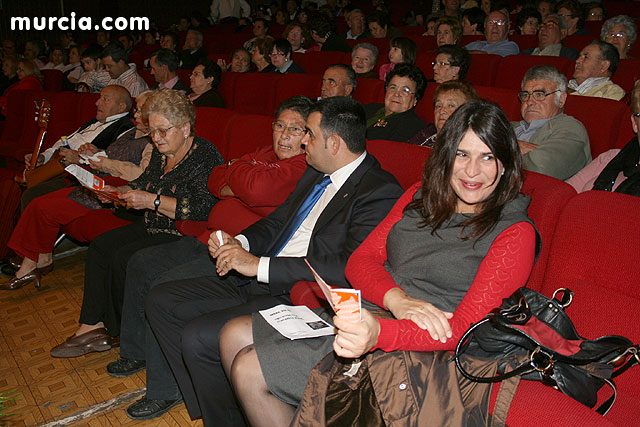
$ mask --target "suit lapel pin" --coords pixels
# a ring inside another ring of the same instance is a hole
[[[344,198],[348,197],[349,193],[345,193],[343,196],[343,198]]]

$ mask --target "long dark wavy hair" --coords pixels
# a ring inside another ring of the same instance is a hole
[[[491,231],[499,219],[502,209],[506,203],[516,198],[522,186],[522,158],[514,131],[502,109],[497,105],[485,100],[478,100],[461,105],[449,118],[438,135],[436,144],[424,167],[422,183],[422,198],[411,202],[405,210],[417,209],[424,218],[421,227],[431,227],[433,235],[456,211],[458,198],[451,185],[451,177],[459,144],[468,130],[472,130],[489,148],[496,159],[503,163],[504,175],[497,175],[498,184],[491,194],[482,204],[478,212],[460,224],[462,239],[479,239]]]

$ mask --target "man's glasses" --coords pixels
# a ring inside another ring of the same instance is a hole
[[[520,102],[524,102],[528,101],[531,96],[536,101],[543,101],[550,95],[554,93],[559,92],[559,90],[555,90],[548,93],[544,90],[535,90],[531,92],[527,91],[519,91],[517,96]]]
[[[387,91],[394,92],[398,93],[401,97],[407,97],[415,93],[416,92],[411,92],[410,88],[406,86],[398,86],[394,84],[388,86]]]
[[[163,129],[162,128],[154,129],[149,129],[149,134],[152,138],[156,136],[157,135],[161,137],[161,138],[165,138],[169,130],[175,127],[176,126],[171,126],[171,127]]]
[[[556,26],[560,27],[559,26],[559,24],[553,21],[549,21],[545,23],[539,25],[539,30],[541,30],[545,28],[545,27],[548,29],[552,29]]]
[[[295,126],[288,126],[283,121],[277,121],[272,124],[272,129],[275,131],[284,133],[286,131],[293,136],[300,136],[306,133],[307,131],[306,129]]]
[[[487,25],[499,26],[503,26],[506,25],[506,21],[504,20],[489,20],[488,22],[487,20]]]

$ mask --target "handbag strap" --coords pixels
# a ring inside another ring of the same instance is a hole
[[[493,383],[500,382],[517,375],[522,375],[532,371],[536,368],[531,363],[532,358],[528,361],[524,362],[509,372],[489,377],[481,377],[475,376],[466,371],[462,365],[460,358],[468,346],[473,331],[485,323],[490,322],[491,318],[490,316],[473,325],[465,333],[461,338],[456,347],[454,358],[457,367],[464,377],[472,381],[480,383]]]

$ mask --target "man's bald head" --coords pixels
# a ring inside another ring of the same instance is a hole
[[[126,88],[118,85],[109,85],[102,89],[100,97],[96,103],[97,108],[96,119],[102,122],[106,121],[108,117],[130,111],[132,107],[132,100],[130,94]]]

